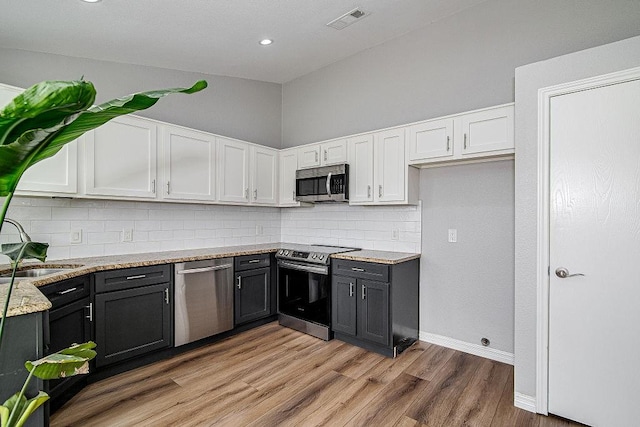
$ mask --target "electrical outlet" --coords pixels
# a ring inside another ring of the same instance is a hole
[[[393,229],[392,232],[392,240],[399,240],[399,230],[397,229]]]
[[[133,238],[133,230],[130,228],[124,228],[122,234],[122,241],[125,242],[132,242]]]
[[[263,226],[261,225],[256,225],[256,235],[262,235],[263,233]]]
[[[457,241],[457,229],[449,229],[448,232],[448,242],[451,243],[456,243]]]
[[[73,229],[75,230],[71,230],[70,237],[70,243],[75,244],[83,243],[82,242],[82,230],[80,229]]]

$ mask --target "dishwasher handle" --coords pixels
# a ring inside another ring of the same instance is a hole
[[[227,269],[232,268],[232,264],[222,264],[224,265],[206,267],[190,269],[180,270],[175,273],[180,274],[190,274],[207,272],[214,271],[224,270]]]

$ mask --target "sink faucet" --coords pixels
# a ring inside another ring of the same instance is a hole
[[[15,220],[8,218],[5,217],[4,222],[10,223],[16,227],[19,233],[20,238],[22,242],[29,242],[32,240],[31,239],[25,231],[21,224],[19,223]]]

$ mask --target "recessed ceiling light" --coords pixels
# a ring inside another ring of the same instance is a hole
[[[88,3],[96,3],[102,1],[100,0],[81,0]]]
[[[273,40],[269,39],[264,39],[260,41],[259,44],[265,46],[269,45],[273,43]]]

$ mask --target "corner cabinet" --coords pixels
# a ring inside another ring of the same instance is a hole
[[[85,191],[86,195],[132,197],[144,199],[155,199],[157,188],[156,164],[157,142],[157,126],[155,122],[134,116],[121,116],[92,131],[85,134]]]
[[[332,328],[336,338],[388,356],[394,357],[417,340],[419,323],[419,260],[413,260],[391,265],[357,261],[334,259],[332,263]]]
[[[409,164],[416,165],[424,165],[436,163],[463,161],[478,159],[501,158],[514,154],[514,104],[501,105],[443,118],[417,123],[408,127]]]
[[[213,135],[180,127],[170,126],[161,126],[162,142],[162,169],[163,173],[161,199],[172,200],[215,201],[216,197],[215,187],[216,181],[216,140]]]

